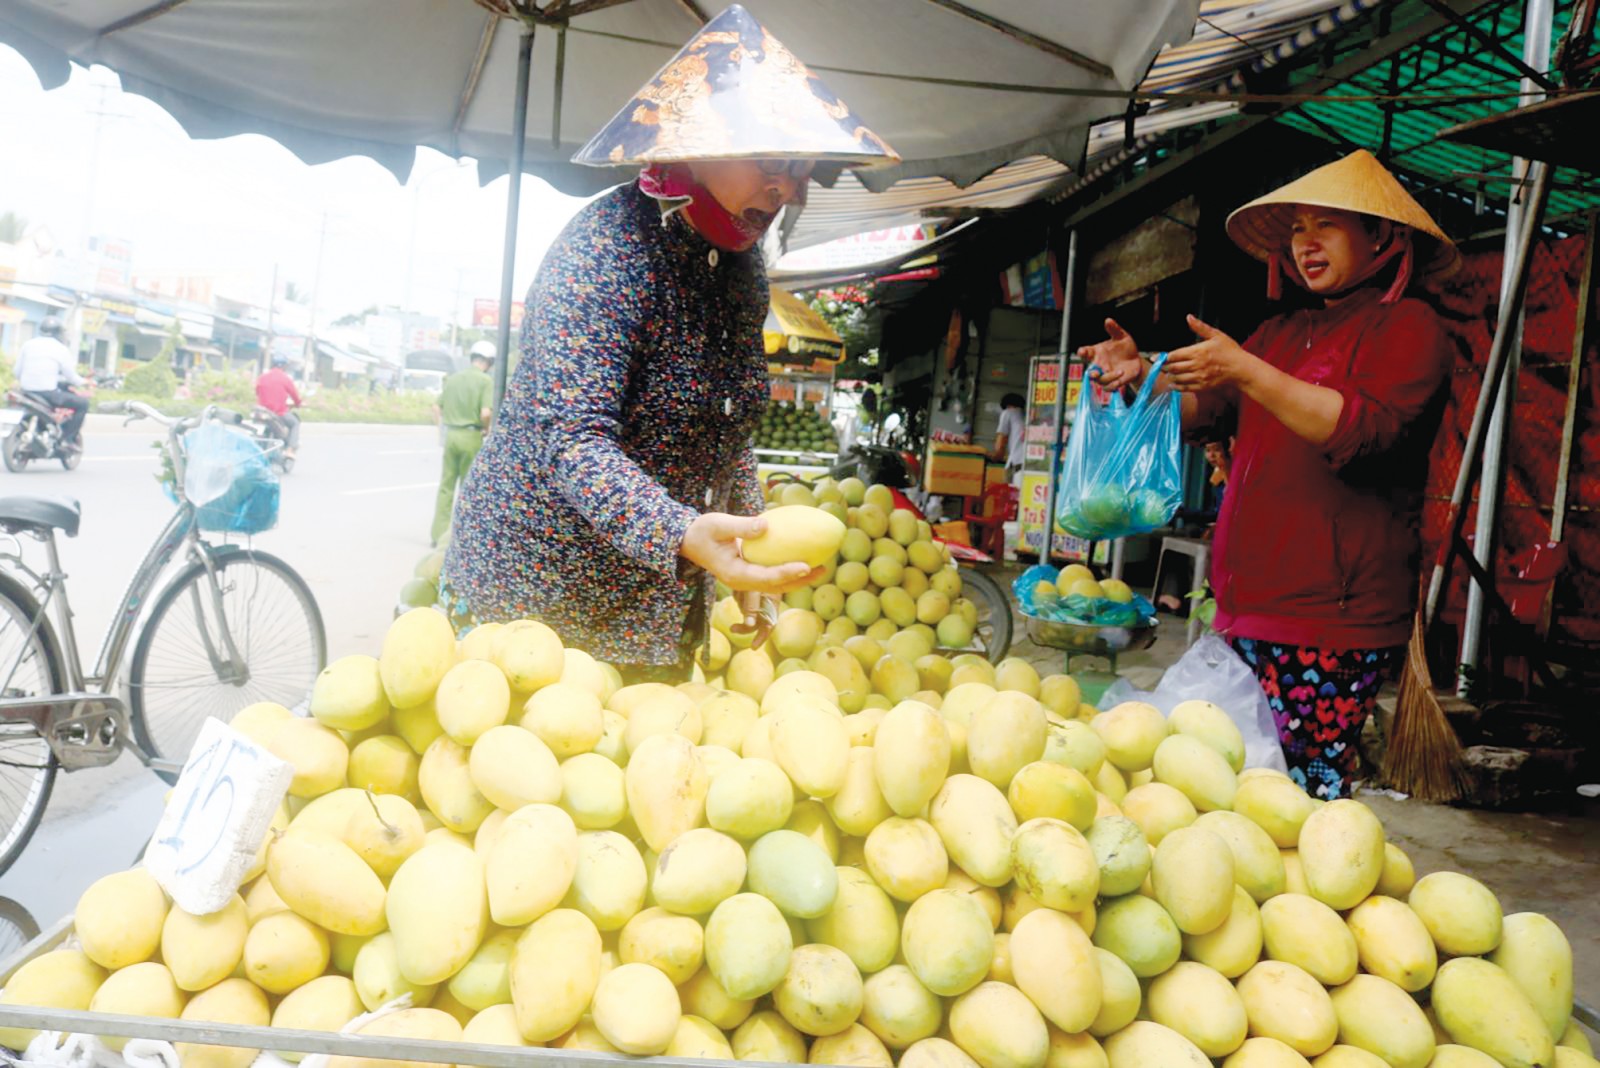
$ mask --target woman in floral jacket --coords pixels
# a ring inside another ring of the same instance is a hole
[[[523,618],[544,620],[570,644],[621,668],[627,681],[686,679],[703,635],[713,577],[756,599],[802,585],[812,577],[804,563],[761,568],[742,559],[738,540],[761,532],[763,499],[749,442],[768,395],[762,328],[770,297],[759,241],[784,206],[799,204],[814,169],[895,161],[891,150],[739,6],[732,6],[710,23],[575,159],[585,164],[643,164],[640,179],[606,194],[580,212],[547,254],[528,297],[518,363],[494,427],[460,493],[442,580],[444,602],[458,625]]]

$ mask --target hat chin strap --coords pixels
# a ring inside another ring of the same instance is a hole
[[[695,180],[688,165],[683,163],[649,164],[641,172],[639,183],[641,190],[661,204],[663,221],[680,212],[695,230],[713,245],[722,250],[732,252],[744,252],[755,246],[761,239],[768,227],[758,227],[741,217],[728,212],[705,187]]]
[[[1414,271],[1414,245],[1410,228],[1396,224],[1393,236],[1387,247],[1372,260],[1352,281],[1346,290],[1359,286],[1372,277],[1398,256],[1401,262],[1394,280],[1381,299],[1382,304],[1393,304],[1402,297],[1412,278]],[[1282,254],[1275,252],[1269,257],[1267,271],[1267,297],[1271,300],[1282,299],[1282,277],[1289,272]]]

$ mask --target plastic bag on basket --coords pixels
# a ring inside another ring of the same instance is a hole
[[[278,479],[266,454],[247,434],[210,421],[184,434],[185,456],[184,495],[197,508],[197,522],[202,530],[254,534],[267,530],[276,524],[279,495]]]
[[[1126,700],[1146,701],[1167,715],[1183,700],[1206,700],[1222,708],[1239,729],[1246,743],[1245,767],[1263,767],[1287,772],[1270,707],[1252,670],[1221,637],[1210,633],[1199,638],[1164,675],[1153,692],[1137,691],[1126,679],[1119,679],[1107,689],[1100,707],[1108,709]]]
[[[1113,392],[1105,405],[1096,402],[1089,382],[1083,387],[1062,463],[1056,520],[1070,534],[1089,539],[1113,539],[1150,531],[1166,525],[1182,501],[1183,489],[1181,454],[1181,397],[1174,390],[1153,396],[1152,388],[1166,359],[1165,352],[1157,358],[1132,404],[1126,403],[1119,392]]]
[[[1059,622],[1080,625],[1135,627],[1153,624],[1156,614],[1154,606],[1143,596],[1135,594],[1130,601],[1119,601],[1109,597],[1087,597],[1076,594],[1062,596],[1057,587],[1059,572],[1053,566],[1041,564],[1026,569],[1013,583],[1013,594],[1024,615]]]

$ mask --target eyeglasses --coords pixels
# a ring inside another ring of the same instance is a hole
[[[762,174],[769,177],[787,176],[799,180],[809,179],[816,165],[810,160],[763,159],[756,162]]]

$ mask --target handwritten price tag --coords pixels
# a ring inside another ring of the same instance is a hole
[[[205,915],[220,910],[230,902],[253,863],[293,777],[293,767],[218,719],[207,719],[168,802],[143,863],[179,907],[192,914]]]

